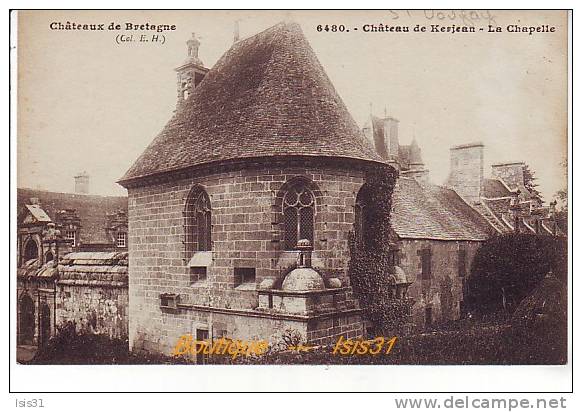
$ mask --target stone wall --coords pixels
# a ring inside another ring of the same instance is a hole
[[[62,284],[58,286],[56,301],[57,324],[62,325],[69,321],[74,322],[78,332],[83,332],[107,335],[112,338],[126,339],[128,335],[128,320],[127,316],[128,300],[128,291],[127,286],[114,288],[106,286]]]
[[[283,246],[282,215],[278,203],[284,183],[298,177],[307,179],[316,198],[313,265],[325,278],[338,277],[347,286],[348,234],[353,227],[355,198],[363,182],[363,173],[352,167],[330,166],[300,161],[294,164],[248,165],[233,170],[199,172],[128,189],[129,199],[130,309],[130,346],[166,351],[175,344],[177,337],[192,330],[192,324],[198,322],[214,331],[214,322],[226,316],[211,311],[205,312],[189,309],[166,313],[160,307],[160,293],[178,294],[181,304],[223,309],[253,311],[258,305],[258,295],[254,287],[241,288],[235,284],[234,267],[256,268],[256,286],[269,277],[277,284],[295,264],[296,252],[285,251]],[[184,210],[187,196],[194,185],[200,185],[209,195],[212,211],[212,262],[208,268],[206,280],[192,285],[187,264],[190,259],[184,244]],[[267,333],[252,320],[245,318],[249,326],[244,327],[224,321],[226,328],[225,333],[231,337],[253,334],[262,335]]]
[[[463,285],[465,280],[469,275],[472,262],[476,252],[481,242],[471,241],[452,241],[418,240],[403,239],[399,242],[401,246],[400,259],[400,266],[413,283],[408,290],[408,296],[416,300],[413,309],[413,322],[417,329],[424,329],[426,325],[427,308],[431,308],[433,324],[443,323],[452,320],[459,319],[463,297]],[[422,271],[421,252],[425,249],[431,249],[431,273],[430,277],[423,278]],[[466,272],[464,277],[459,276],[459,249],[465,250],[466,262],[465,266]]]

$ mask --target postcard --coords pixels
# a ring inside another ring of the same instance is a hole
[[[11,276],[15,319],[13,344],[19,371],[50,365],[111,365],[113,370],[129,365],[178,365],[196,373],[221,365],[236,373],[254,365],[398,366],[551,365],[569,367],[569,285],[568,141],[569,11],[554,10],[277,10],[147,10],[25,10],[14,12],[13,64],[16,124],[16,211],[12,244],[16,265]]]

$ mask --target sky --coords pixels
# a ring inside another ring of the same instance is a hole
[[[490,164],[505,161],[525,161],[536,174],[541,192],[547,201],[567,183],[563,165],[567,152],[567,14],[559,11],[497,11],[466,12],[398,11],[251,11],[98,11],[29,11],[20,13],[18,24],[18,115],[17,158],[18,186],[65,192],[74,191],[74,175],[86,170],[91,176],[91,194],[122,195],[127,191],[116,183],[168,121],[175,107],[177,93],[175,68],[186,59],[186,41],[194,31],[201,41],[199,58],[210,68],[232,44],[234,22],[239,21],[241,38],[251,36],[283,20],[291,19],[299,24],[335,87],[358,124],[362,127],[371,113],[380,116],[386,113],[400,120],[400,144],[408,144],[415,135],[433,183],[443,184],[449,171],[449,147],[479,141],[485,144],[485,175],[489,174]],[[116,36],[127,32],[50,30],[51,22],[68,22],[111,24],[176,24],[176,31],[164,32],[164,43],[116,42]],[[477,33],[398,33],[362,32],[363,24],[381,24],[393,26],[439,25],[476,26]],[[532,26],[545,25],[556,26],[555,33],[486,33],[489,23],[506,29],[507,25]],[[317,25],[343,24],[350,32],[317,31]]]

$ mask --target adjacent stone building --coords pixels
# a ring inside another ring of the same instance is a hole
[[[355,337],[363,335],[363,322],[346,273],[349,256],[348,235],[353,228],[356,198],[369,168],[389,167],[366,141],[335,90],[297,24],[282,23],[252,37],[236,42],[205,75],[196,51],[188,57],[197,64],[178,69],[179,80],[188,77],[188,67],[195,71],[189,78],[204,74],[203,81],[179,82],[179,101],[174,116],[120,181],[129,194],[129,331],[131,349],[170,353],[181,335],[191,334],[200,339],[221,337],[273,340],[286,330],[295,331],[310,343],[332,343],[341,335]]]
[[[484,145],[480,143],[464,144],[450,148],[450,173],[445,185],[439,186],[431,183],[422,158],[422,152],[414,136],[410,145],[401,145],[399,139],[399,121],[390,115],[382,118],[371,115],[363,128],[364,136],[384,159],[401,172],[393,194],[393,208],[391,222],[395,240],[395,262],[405,276],[409,286],[408,296],[414,299],[413,320],[416,328],[423,329],[435,324],[457,319],[464,314],[467,277],[475,254],[480,244],[491,236],[519,231],[526,233],[545,235],[561,235],[554,216],[553,205],[547,207],[525,187],[524,176],[525,162],[496,163],[492,165],[491,177],[485,177],[484,164]]]
[[[76,177],[77,193],[60,193],[29,189],[17,189],[18,220],[17,235],[18,266],[17,273],[17,332],[19,345],[42,345],[55,333],[57,326],[69,321],[75,322],[80,330],[86,330],[97,333],[106,333],[113,337],[127,337],[127,331],[127,198],[88,195],[89,181],[87,173],[82,173]]]

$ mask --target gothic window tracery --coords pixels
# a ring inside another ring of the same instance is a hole
[[[191,193],[187,201],[185,216],[186,220],[185,230],[186,236],[186,242],[187,250],[191,253],[198,251],[211,251],[211,208],[209,196],[203,189],[198,188]]]
[[[298,184],[290,188],[285,194],[283,200],[283,209],[284,231],[285,249],[292,250],[296,248],[298,240],[307,239],[313,244],[314,236],[314,223],[315,199],[313,193],[303,184]]]

